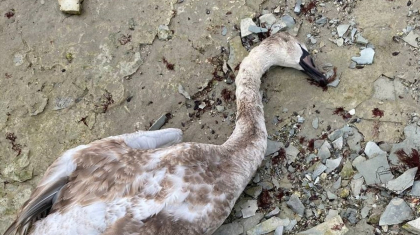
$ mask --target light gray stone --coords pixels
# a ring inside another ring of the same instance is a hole
[[[290,221],[289,219],[281,219],[277,217],[273,217],[259,224],[253,228],[247,231],[247,235],[259,235],[268,233],[274,231],[277,227],[281,226],[285,226],[289,225]]]
[[[270,13],[271,14],[265,14],[259,17],[260,24],[265,24],[266,28],[271,28],[271,26],[277,21],[277,17],[276,19],[275,15]]]
[[[255,199],[259,198],[258,197],[261,193],[263,188],[261,187],[263,186],[255,186],[250,188],[249,188],[244,191],[245,193],[246,194],[254,198]]]
[[[280,142],[274,141],[267,139],[267,147],[266,151],[265,156],[268,156],[278,151],[282,148],[284,148],[284,144]]]
[[[372,64],[374,59],[375,51],[371,48],[365,48],[360,52],[360,56],[358,57],[352,57],[351,59],[358,64],[363,65],[368,64]]]
[[[293,211],[301,216],[305,215],[304,214],[305,207],[304,206],[297,195],[295,194],[293,194],[290,198],[287,204]]]
[[[319,120],[317,116],[316,118],[314,118],[312,122],[312,126],[314,129],[318,129],[319,125]]]
[[[335,210],[331,209],[327,212],[329,213],[327,214],[324,221],[326,221],[331,220],[329,219],[336,217],[334,216],[338,216],[338,210]]]
[[[286,158],[287,158],[289,163],[294,162],[296,160],[298,153],[299,155],[299,150],[295,147],[293,145],[289,145],[285,150],[286,150]]]
[[[330,146],[328,142],[326,140],[323,145],[321,147],[318,152],[318,155],[317,155],[323,162],[331,156],[331,153],[328,146]]]
[[[320,17],[322,18],[316,20],[315,23],[318,25],[322,26],[326,24],[328,19],[327,18],[323,16],[324,17]]]
[[[332,132],[332,133],[328,135],[328,139],[331,141],[333,141],[343,136],[343,130],[339,129]]]
[[[329,200],[333,200],[337,199],[337,195],[336,195],[333,193],[329,191],[327,191],[327,196]]]
[[[269,218],[276,215],[280,213],[280,209],[278,207],[274,207],[276,208],[270,212],[266,215],[265,214],[265,218]]]
[[[314,179],[314,180],[322,173],[327,169],[327,168],[328,167],[323,164],[318,162],[316,166],[315,165],[314,170],[312,174],[312,179]]]
[[[364,38],[361,34],[357,34],[356,37],[356,43],[365,45],[368,44],[368,40]]]
[[[363,177],[359,177],[361,178],[353,179],[350,184],[353,195],[354,196],[356,197],[360,195],[361,190],[364,180],[364,178]]]
[[[405,221],[409,220],[413,218],[413,213],[410,207],[409,206],[403,199],[399,198],[395,198],[391,200],[391,201],[387,206],[380,218],[379,225],[381,226],[386,225],[390,225],[399,224]]]
[[[410,45],[414,47],[418,48],[417,37],[418,39],[419,35],[415,33],[412,30],[408,35],[403,38],[403,40],[409,44]]]
[[[240,27],[241,33],[241,37],[245,37],[252,34],[252,33],[249,29],[250,26],[254,26],[257,27],[257,25],[253,22],[252,18],[245,18],[241,20]]]
[[[393,191],[398,194],[402,193],[405,190],[412,186],[414,182],[414,178],[418,169],[417,167],[413,168],[412,168],[406,171],[401,175],[397,178],[389,181],[385,184],[385,187],[390,190]]]
[[[258,209],[257,200],[249,200],[246,202],[241,206],[242,210],[241,210],[243,218],[248,218],[255,215],[255,214]]]
[[[414,196],[420,197],[420,181],[415,181],[413,184],[412,190],[411,191],[411,195]]]
[[[381,149],[379,147],[375,142],[369,141],[366,145],[365,149],[364,151],[367,156],[371,159],[378,156],[385,156],[386,158],[387,153]]]
[[[342,213],[342,217],[346,218],[351,224],[356,224],[358,221],[357,216],[358,214],[356,209],[351,208],[347,208],[345,212]]]
[[[256,26],[257,25],[250,25],[248,29],[250,32],[255,33],[263,33],[268,32],[268,29]]]
[[[368,160],[364,162],[359,163],[355,166],[358,171],[362,174],[365,180],[367,185],[378,184],[380,184],[385,183],[394,178],[394,177],[391,172],[390,169],[386,156],[379,156]]]
[[[244,233],[243,227],[240,223],[236,222],[232,222],[234,223],[225,224],[219,227],[213,234],[214,235],[240,235]]]
[[[326,166],[327,168],[325,172],[328,174],[329,173],[333,171],[340,165],[342,158],[343,157],[340,157],[336,159],[327,159],[326,162]]]
[[[367,217],[371,208],[367,206],[364,206],[361,210],[361,218],[363,219]]]
[[[402,228],[414,234],[420,234],[420,218],[417,218],[417,219],[410,221],[403,225]]]
[[[318,225],[308,230],[302,232],[298,232],[297,235],[342,235],[346,234],[349,230],[348,229],[343,222],[341,217],[337,215],[337,216],[334,217],[330,219],[325,222]]]
[[[353,167],[354,166],[367,160],[366,158],[360,155],[354,159],[352,163]]]
[[[274,235],[282,235],[283,234],[284,226],[280,226],[278,227],[277,227],[274,233]]]
[[[158,30],[158,34],[157,34],[159,39],[162,40],[168,40],[172,38],[173,33],[169,28],[167,25],[159,25]]]
[[[81,12],[81,2],[84,2],[80,0],[58,0],[60,7],[60,11],[61,11],[68,14],[75,14],[79,15]]]
[[[343,25],[339,25],[337,28],[337,32],[339,37],[344,37],[342,36],[346,33],[350,26],[349,24],[341,24]]]
[[[332,144],[334,148],[334,149],[341,150],[343,147],[343,141],[344,143],[343,138],[342,136],[332,142]]]

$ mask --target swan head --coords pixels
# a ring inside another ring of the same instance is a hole
[[[296,38],[286,33],[281,33],[281,32],[273,35],[266,39],[262,43],[266,49],[265,53],[271,60],[267,63],[275,66],[290,67],[302,71],[308,75],[312,80],[318,83],[322,86],[326,86],[328,83],[327,79],[316,67],[305,45],[297,40]]]

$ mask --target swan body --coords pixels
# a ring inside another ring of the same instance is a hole
[[[325,77],[317,71],[304,46],[288,34],[279,33],[267,39],[251,51],[241,64],[236,81],[237,113],[235,129],[229,139],[222,145],[216,145],[196,143],[181,143],[183,133],[178,129],[168,129],[110,137],[68,150],[51,165],[29,199],[23,206],[16,219],[5,234],[56,234],[111,235],[118,234],[173,235],[212,234],[223,222],[230,212],[236,201],[262,162],[266,148],[267,134],[264,121],[263,108],[259,91],[261,76],[273,65],[284,66],[306,71],[311,76],[321,82],[325,82]]]

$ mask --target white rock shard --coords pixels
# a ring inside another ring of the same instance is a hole
[[[81,4],[82,0],[58,0],[60,6],[60,10],[65,13],[72,14],[81,14]]]

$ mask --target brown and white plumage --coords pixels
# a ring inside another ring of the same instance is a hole
[[[263,107],[259,90],[261,77],[269,67],[276,65],[292,67],[303,71],[302,63],[314,69],[313,63],[305,53],[307,49],[294,38],[286,34],[275,34],[251,51],[248,57],[243,60],[236,80],[237,114],[236,127],[230,138],[222,145],[215,145],[195,143],[181,143],[182,133],[177,129],[168,129],[150,132],[141,132],[102,139],[67,151],[50,166],[30,198],[24,205],[15,221],[5,234],[128,234],[212,234],[223,222],[230,212],[234,204],[262,161],[266,147],[267,134],[264,122]]]

